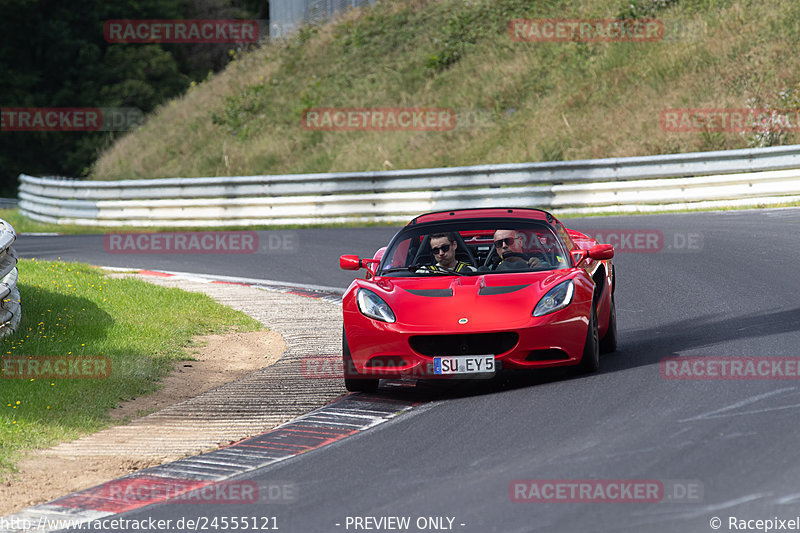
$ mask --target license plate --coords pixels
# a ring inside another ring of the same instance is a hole
[[[464,374],[495,373],[495,355],[475,355],[473,356],[450,356],[434,357],[434,374],[440,375],[453,374]]]

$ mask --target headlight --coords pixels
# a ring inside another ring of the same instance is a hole
[[[564,308],[570,304],[574,293],[574,286],[572,280],[568,280],[559,284],[547,292],[545,296],[538,303],[533,312],[533,316],[540,317]]]
[[[360,312],[366,316],[389,323],[394,323],[396,319],[394,314],[389,306],[385,301],[372,291],[363,288],[358,290],[356,299]]]

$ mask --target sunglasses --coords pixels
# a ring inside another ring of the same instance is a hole
[[[496,248],[501,248],[504,242],[507,246],[511,247],[516,239],[521,238],[518,236],[516,237],[509,237],[504,239],[500,239],[493,242]]]
[[[431,248],[432,252],[434,255],[438,255],[440,253],[446,253],[450,250],[451,246],[450,244],[446,244],[439,247],[433,247]]]

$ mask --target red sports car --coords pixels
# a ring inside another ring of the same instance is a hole
[[[340,256],[340,267],[349,270],[367,269],[365,279],[355,279],[343,296],[343,355],[345,386],[351,391],[376,390],[380,379],[427,379],[437,377],[490,377],[503,368],[524,369],[573,365],[579,372],[593,372],[599,368],[599,353],[616,350],[617,339],[614,289],[613,246],[599,243],[580,232],[566,229],[554,216],[544,210],[519,208],[483,208],[430,213],[416,217],[371,259],[350,255]]]

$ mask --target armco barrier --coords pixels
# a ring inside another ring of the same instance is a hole
[[[562,214],[607,211],[652,211],[696,206],[701,207],[787,202],[800,200],[800,145],[769,148],[608,159],[389,171],[266,176],[95,181],[20,176],[19,209],[25,216],[47,222],[111,226],[230,226],[385,221],[403,221],[421,212],[483,206],[509,206],[542,207]]]
[[[21,314],[20,294],[17,285],[17,257],[12,245],[16,238],[16,234],[12,226],[0,218],[0,338],[13,333],[19,325]]]

